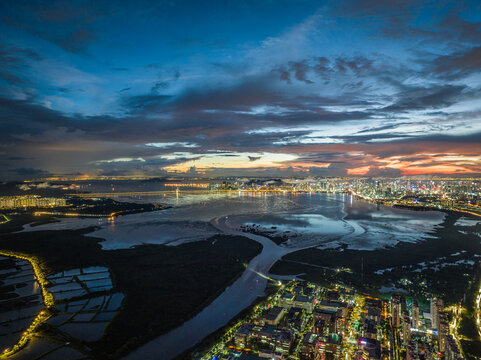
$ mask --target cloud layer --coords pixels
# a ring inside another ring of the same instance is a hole
[[[72,174],[107,175],[151,175],[178,174],[286,176],[338,176],[349,175],[390,176],[428,174],[480,175],[481,171],[481,10],[479,2],[447,2],[441,6],[429,1],[397,2],[367,0],[334,2],[319,8],[319,2],[209,2],[201,8],[196,2],[182,1],[171,3],[143,1],[123,6],[109,2],[57,1],[7,2],[0,5],[0,159],[1,176],[6,179]]]

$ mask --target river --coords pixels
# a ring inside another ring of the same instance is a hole
[[[244,220],[245,215],[234,216],[230,215],[214,218],[210,223],[219,231],[225,234],[245,236],[263,245],[262,252],[251,261],[242,275],[218,297],[198,314],[177,328],[159,337],[136,350],[127,356],[126,360],[143,359],[172,359],[202,340],[206,336],[223,326],[237,314],[254,302],[257,297],[263,295],[270,269],[274,263],[288,253],[313,246],[312,237],[306,237],[312,240],[291,242],[287,245],[279,246],[266,237],[236,230],[237,224],[249,222]],[[342,223],[351,222],[355,224],[348,232],[342,231],[339,235],[332,232],[333,228],[332,219],[326,219],[327,226],[322,230],[324,236],[318,236],[315,244],[323,247],[323,243],[340,242],[343,238],[351,239],[366,233],[366,229],[353,220],[344,220],[349,215],[349,211],[342,216]],[[262,224],[266,217],[272,218],[272,214],[256,215],[256,220]],[[263,224],[266,228],[277,221],[270,219],[269,224]],[[404,216],[408,213],[404,210],[396,213]],[[383,210],[387,213],[391,213],[388,208]],[[434,218],[442,219],[443,215]],[[389,217],[385,213],[382,217]]]
[[[394,245],[399,242],[417,242],[430,237],[433,229],[444,221],[444,214],[435,211],[419,212],[374,205],[347,195],[335,194],[249,194],[226,192],[203,192],[196,196],[190,193],[184,196],[182,192],[174,197],[122,199],[149,202],[157,202],[173,205],[170,209],[148,213],[136,214],[118,218],[113,222],[94,219],[70,219],[25,230],[79,228],[96,224],[100,228],[91,234],[105,239],[102,245],[104,249],[126,248],[143,243],[174,245],[182,243],[201,240],[218,233],[245,236],[263,245],[262,252],[251,261],[242,275],[206,308],[184,324],[146,344],[128,355],[125,359],[158,359],[169,360],[193,346],[211,333],[223,326],[238,313],[250,305],[259,296],[263,296],[270,267],[285,254],[309,247],[334,248],[344,245],[350,248],[371,250]],[[280,234],[288,234],[289,240],[280,246],[263,236],[240,232],[239,226],[254,224],[263,230],[274,231]]]

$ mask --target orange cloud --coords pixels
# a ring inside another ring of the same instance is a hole
[[[288,164],[293,167],[311,168],[312,167],[322,168],[326,168],[330,166],[332,164],[328,163],[323,163],[305,162],[292,162]]]
[[[372,166],[365,166],[356,168],[349,169],[347,170],[347,174],[350,175],[366,175],[369,171],[371,167]]]

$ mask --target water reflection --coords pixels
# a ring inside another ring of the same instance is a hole
[[[311,194],[257,193],[202,191],[185,193],[181,192],[163,197],[164,204],[179,204],[169,209],[155,212],[136,214],[109,220],[87,219],[65,219],[60,222],[36,227],[28,230],[79,228],[97,224],[101,228],[92,235],[107,239],[101,245],[106,249],[126,248],[144,243],[177,245],[184,242],[201,240],[219,232],[209,224],[212,219],[223,216],[229,216],[228,225],[235,229],[245,225],[256,224],[267,230],[277,229],[279,233],[290,232],[292,237],[283,245],[289,247],[309,246],[332,247],[344,245],[354,249],[373,249],[385,246],[391,246],[400,241],[414,242],[427,238],[435,226],[442,222],[444,215],[439,212],[418,212],[375,205],[344,194]],[[154,199],[147,197],[143,201],[153,201]],[[133,201],[127,198],[123,200]]]
[[[144,243],[177,245],[183,242],[201,240],[215,233],[244,235],[263,244],[263,252],[249,263],[247,271],[223,293],[200,313],[180,327],[162,336],[133,353],[129,358],[158,358],[171,359],[226,323],[264,292],[266,280],[262,275],[268,274],[270,267],[281,257],[290,252],[309,247],[334,248],[344,245],[354,249],[372,249],[393,245],[400,241],[420,241],[431,236],[430,232],[443,221],[444,214],[437,212],[417,212],[374,205],[343,194],[283,194],[201,191],[195,193],[181,191],[154,197],[136,198],[124,198],[119,200],[143,202],[157,202],[175,206],[167,210],[131,215],[115,219],[115,224],[103,220],[89,219],[68,219],[26,230],[79,228],[91,225],[101,226],[91,235],[107,239],[102,244],[105,249],[125,248]],[[239,227],[254,223],[264,230],[274,230],[280,233],[289,231],[289,240],[280,246],[263,236],[240,232]]]

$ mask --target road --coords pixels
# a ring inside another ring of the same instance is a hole
[[[237,235],[247,237],[262,244],[263,248],[260,254],[251,260],[243,274],[217,298],[197,315],[175,329],[157,338],[129,354],[125,359],[160,359],[169,360],[198,343],[204,338],[224,325],[241,311],[251,305],[258,296],[264,295],[269,270],[276,261],[289,252],[299,250],[299,248],[286,248],[277,245],[269,239],[263,236],[238,231],[231,228],[227,225],[228,217],[220,217],[212,220],[211,224],[221,232],[228,235]]]

